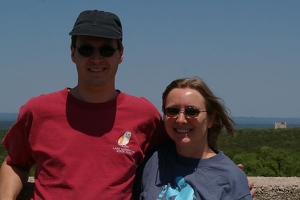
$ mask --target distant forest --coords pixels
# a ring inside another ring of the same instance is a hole
[[[224,132],[219,136],[218,147],[237,164],[241,162],[244,166],[244,170],[248,176],[282,177],[290,177],[295,176],[300,177],[300,128],[289,128],[285,129],[245,129],[237,130],[235,138],[230,137]]]
[[[300,177],[300,128],[289,128],[285,129],[237,129],[235,137],[231,137],[224,131],[220,136],[218,142],[218,149],[222,151],[233,160],[236,164],[240,163],[244,165],[244,172],[249,176],[281,177]],[[7,153],[2,145],[0,147],[0,162],[2,163]],[[0,132],[0,139],[2,139],[8,130],[3,128]]]

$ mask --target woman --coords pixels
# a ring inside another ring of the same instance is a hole
[[[200,78],[185,78],[173,81],[164,91],[162,109],[163,107],[165,129],[170,137],[174,142],[174,144],[163,146],[153,153],[145,165],[140,180],[141,191],[138,191],[138,199],[152,200],[156,199],[196,200],[204,199],[213,200],[248,200],[252,199],[249,188],[247,178],[243,171],[222,152],[217,150],[217,139],[222,129],[225,127],[228,133],[234,135],[234,121],[229,117],[222,100],[215,96],[206,84]]]

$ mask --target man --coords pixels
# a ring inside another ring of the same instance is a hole
[[[122,92],[115,88],[115,77],[119,64],[123,61],[122,28],[121,23],[118,17],[112,13],[94,10],[88,10],[82,12],[78,17],[70,34],[72,36],[71,57],[77,68],[78,80],[77,85],[72,88],[66,88],[62,90],[32,98],[21,107],[17,121],[4,138],[3,143],[8,152],[8,156],[1,166],[0,175],[0,199],[15,199],[27,180],[29,169],[36,164],[35,179],[35,186],[33,199],[114,199],[128,200],[132,198],[132,189],[137,165],[141,164],[146,152],[168,141],[168,137],[164,131],[160,114],[152,103],[144,98],[138,98]]]
[[[107,12],[92,10],[94,11],[85,11],[80,14],[70,34],[72,38],[71,51],[71,59],[76,65],[78,76],[78,84],[73,88],[69,88],[30,99],[21,109],[16,123],[4,138],[3,143],[9,153],[1,168],[0,175],[0,199],[15,199],[28,177],[28,171],[36,163],[34,199],[102,199],[109,198],[126,200],[131,199],[133,182],[137,165],[141,163],[150,144],[155,147],[164,142],[167,137],[161,129],[161,117],[154,105],[144,98],[138,98],[124,93],[115,89],[115,77],[119,65],[123,59],[122,30],[121,23],[118,17],[114,14]],[[159,134],[159,139],[154,139]]]

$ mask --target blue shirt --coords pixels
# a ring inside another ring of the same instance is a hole
[[[244,172],[221,151],[217,152],[217,155],[213,157],[205,159],[197,159],[184,157],[178,154],[174,145],[167,145],[158,149],[150,158],[145,165],[143,172],[141,176],[137,175],[137,185],[134,187],[139,187],[135,193],[136,199],[151,200],[252,200],[252,198],[248,184],[247,177]]]

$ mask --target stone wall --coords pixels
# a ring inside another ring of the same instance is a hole
[[[300,177],[250,177],[254,182],[254,186],[256,190],[255,200],[300,200]]]
[[[254,186],[256,190],[255,200],[300,200],[300,177],[250,177],[254,182]],[[34,185],[33,180],[34,179],[30,178],[27,184],[23,189],[20,195],[19,196],[18,200],[29,200],[33,190]]]

